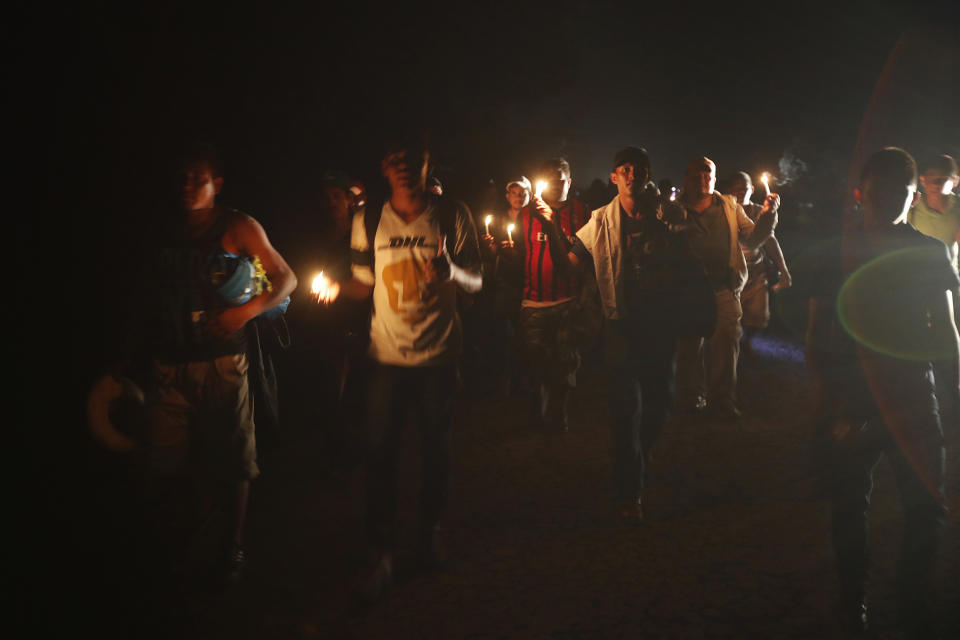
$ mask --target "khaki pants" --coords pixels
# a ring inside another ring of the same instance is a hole
[[[215,360],[172,364],[154,362],[155,388],[148,394],[147,457],[150,470],[162,475],[195,475],[215,481],[251,480],[258,476],[253,415],[253,399],[250,393],[247,373],[249,364],[245,353],[221,356]]]
[[[741,323],[742,311],[739,296],[728,289],[716,292],[717,320],[714,334],[708,338],[681,338],[677,344],[677,369],[678,401],[683,405],[692,405],[698,397],[705,397],[709,405],[717,407],[736,405],[736,390],[737,364],[742,333]]]

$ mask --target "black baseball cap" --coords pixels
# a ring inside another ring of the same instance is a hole
[[[644,148],[632,147],[626,147],[620,150],[615,154],[613,168],[615,169],[624,164],[631,163],[639,167],[645,167],[649,169],[650,165],[649,156]]]

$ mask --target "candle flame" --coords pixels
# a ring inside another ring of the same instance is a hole
[[[541,197],[542,193],[547,186],[547,181],[538,181],[536,184],[536,190],[535,194],[538,198]]]
[[[485,225],[489,226],[493,219],[493,216],[491,215],[487,215],[485,218]]]
[[[515,226],[514,224],[508,224],[507,229],[508,238],[512,243],[512,231],[514,230]]]
[[[766,173],[763,173],[761,177],[761,181],[766,185],[768,186],[769,184],[769,174],[765,172]]]
[[[311,293],[315,295],[318,301],[322,301],[328,294],[330,284],[330,280],[321,272],[312,280]]]

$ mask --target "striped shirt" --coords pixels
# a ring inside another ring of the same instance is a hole
[[[524,272],[523,300],[528,302],[547,303],[561,301],[572,297],[578,292],[576,276],[572,274],[563,274],[554,263],[550,252],[548,236],[541,225],[545,223],[536,215],[531,213],[531,205],[523,208],[519,217],[519,226],[522,233],[522,256]],[[568,199],[554,213],[560,224],[560,228],[572,245],[576,231],[584,225],[590,213],[586,205],[576,199]]]

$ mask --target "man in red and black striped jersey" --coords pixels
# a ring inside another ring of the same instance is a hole
[[[569,164],[564,158],[553,158],[543,164],[538,179],[548,183],[541,196],[554,213],[549,221],[537,211],[536,199],[522,209],[513,238],[504,242],[504,250],[513,249],[514,259],[519,261],[523,272],[523,285],[520,322],[523,348],[531,378],[538,388],[534,395],[534,422],[567,431],[567,402],[570,390],[575,384],[580,357],[573,339],[572,318],[573,301],[578,295],[579,285],[576,273],[568,267],[564,258],[572,245],[576,232],[586,221],[589,211],[585,204],[569,196],[571,173]],[[556,234],[546,226],[553,224]]]

